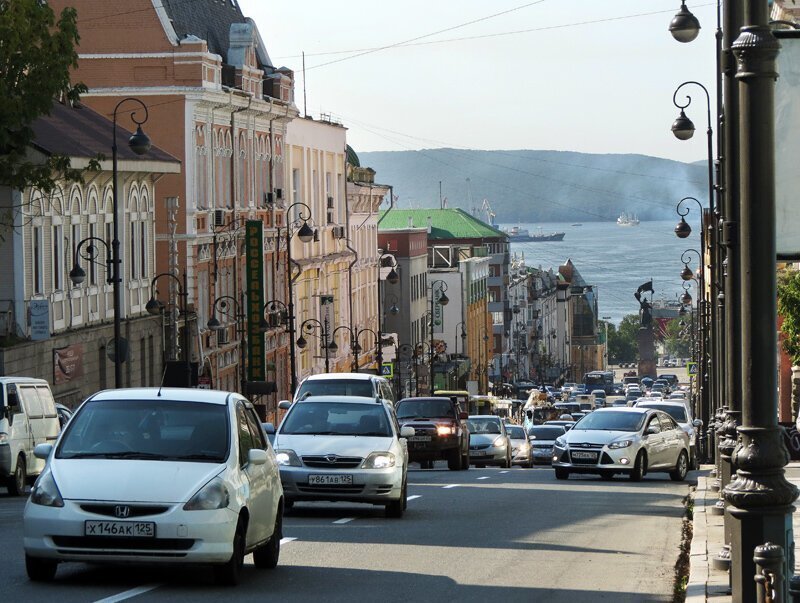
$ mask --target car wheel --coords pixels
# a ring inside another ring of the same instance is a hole
[[[9,494],[13,496],[20,496],[24,494],[27,480],[26,465],[24,456],[19,455],[17,461],[16,469],[13,475],[9,477],[7,486]]]
[[[48,559],[33,557],[26,555],[25,558],[26,571],[30,580],[38,582],[48,582],[54,579],[57,569],[57,561]]]
[[[232,554],[230,559],[225,563],[214,567],[216,580],[219,584],[230,586],[236,586],[240,579],[244,562],[246,526],[243,520],[240,520],[233,538]]]
[[[461,470],[461,462],[462,460],[460,452],[458,449],[454,449],[448,456],[447,463],[448,461],[448,469],[452,471]]]
[[[673,481],[682,481],[685,479],[688,472],[688,460],[687,455],[685,451],[681,451],[675,466],[674,470],[669,473],[670,477]]]
[[[468,470],[470,466],[469,460],[469,456],[468,452],[464,454],[463,454],[461,458],[461,469],[464,470]]]
[[[569,478],[570,472],[569,470],[562,468],[557,468],[559,467],[555,468],[555,475],[556,479],[561,480],[565,480]]]
[[[532,457],[525,466],[530,469],[534,467],[534,461]]]
[[[404,512],[405,504],[407,497],[407,485],[404,481],[401,491],[401,495],[397,500],[389,502],[385,507],[385,515],[389,518],[402,518]]]
[[[475,467],[480,469],[485,468],[485,464],[481,463],[475,463]]]
[[[643,452],[639,452],[636,458],[634,466],[629,476],[631,481],[637,482],[642,480],[646,470],[646,454]]]
[[[276,567],[278,563],[280,552],[280,544],[282,537],[282,510],[279,510],[275,519],[273,534],[267,543],[258,548],[253,551],[253,558],[255,567],[262,569],[272,569]]]
[[[509,454],[505,460],[505,464],[502,466],[507,469],[508,469],[512,467],[512,460],[510,455]]]
[[[609,471],[602,471],[600,474],[601,479],[604,481],[610,481],[614,478],[614,473]]]

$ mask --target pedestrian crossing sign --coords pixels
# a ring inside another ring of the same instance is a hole
[[[686,366],[687,370],[687,374],[691,376],[696,376],[698,372],[697,366],[697,362],[688,362]]]
[[[389,362],[387,363],[383,363],[381,367],[381,375],[388,378],[393,378],[393,363]]]

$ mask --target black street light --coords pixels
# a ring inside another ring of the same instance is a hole
[[[184,342],[183,346],[185,378],[184,387],[192,387],[192,381],[190,345],[191,341],[188,314],[188,284],[186,272],[184,270],[182,282],[176,275],[169,273],[161,273],[153,277],[151,281],[151,297],[145,307],[146,311],[152,315],[159,315],[165,310],[166,306],[156,298],[158,291],[155,287],[158,279],[162,277],[166,277],[172,279],[177,283],[178,291],[178,295],[181,300],[179,307],[180,312],[184,318]]]
[[[121,105],[129,101],[138,103],[144,111],[144,119],[137,119],[137,110],[130,112],[130,118],[137,126],[136,132],[128,139],[129,148],[138,155],[148,152],[152,144],[140,126],[148,120],[148,111],[146,105],[136,97],[128,97],[118,102],[113,111],[112,150],[112,201],[113,213],[112,240],[110,244],[110,255],[108,242],[97,237],[87,237],[77,244],[75,254],[75,262],[69,276],[75,285],[82,283],[86,276],[78,261],[79,257],[93,262],[96,261],[98,251],[92,242],[102,243],[106,247],[107,253],[106,265],[107,269],[107,283],[113,284],[114,316],[114,346],[113,359],[115,367],[115,388],[123,387],[122,364],[127,358],[128,351],[127,342],[121,339],[121,321],[123,310],[121,295],[121,265],[119,231],[118,179],[117,112]],[[88,242],[85,252],[81,253],[81,248]]]
[[[312,335],[321,339],[325,362],[325,373],[330,372],[329,360],[330,352],[338,349],[335,342],[331,342],[328,322],[327,318],[322,322],[316,319],[310,318],[303,321],[299,330],[300,336],[296,342],[297,347],[301,349],[305,349],[308,343],[304,335]],[[319,335],[315,334],[319,330]],[[332,350],[330,345],[334,346]]]
[[[680,10],[673,18],[669,26],[669,30],[675,40],[684,43],[690,42],[697,38],[701,27],[698,20],[688,9],[685,4],[685,0],[682,0]]]
[[[247,382],[245,368],[244,364],[245,360],[245,328],[244,321],[245,317],[243,312],[244,302],[244,293],[242,292],[242,300],[240,304],[234,297],[227,295],[216,298],[212,304],[212,314],[207,323],[207,328],[213,331],[219,331],[225,328],[216,316],[216,310],[219,306],[220,313],[224,316],[232,316],[236,324],[236,332],[239,340],[240,348],[240,353],[239,368],[241,393],[247,393]],[[233,311],[229,308],[232,307]]]

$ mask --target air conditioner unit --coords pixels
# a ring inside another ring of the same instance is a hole
[[[334,201],[334,197],[332,196],[328,196],[327,199],[327,207],[329,208],[333,208]]]
[[[214,226],[225,226],[225,210],[214,210]]]
[[[217,331],[217,345],[224,345],[229,343],[228,330],[223,328]]]
[[[267,192],[265,193],[264,194],[264,204],[265,206],[269,206],[273,204],[274,202],[273,193],[271,192]]]
[[[333,237],[336,239],[343,239],[346,237],[346,233],[345,228],[344,226],[334,226],[332,230]]]
[[[282,189],[280,188],[276,189],[275,190],[275,195],[277,199],[281,199],[283,198]]]

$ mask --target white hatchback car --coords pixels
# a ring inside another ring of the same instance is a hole
[[[407,482],[408,454],[406,438],[414,436],[414,427],[400,427],[391,404],[379,397],[339,396],[308,396],[290,405],[282,401],[280,407],[289,409],[275,436],[274,444],[286,499],[286,508],[291,508],[296,501],[340,501],[361,502],[384,506],[388,517],[402,517],[407,501]]]
[[[110,389],[89,397],[71,418],[56,445],[40,443],[34,454],[49,461],[34,486],[24,512],[23,527],[27,574],[33,580],[52,580],[61,561],[91,562],[194,563],[213,564],[218,582],[232,585],[239,581],[245,555],[252,552],[256,568],[272,568],[277,565],[281,541],[283,496],[277,464],[251,403],[237,393],[196,389]]]

